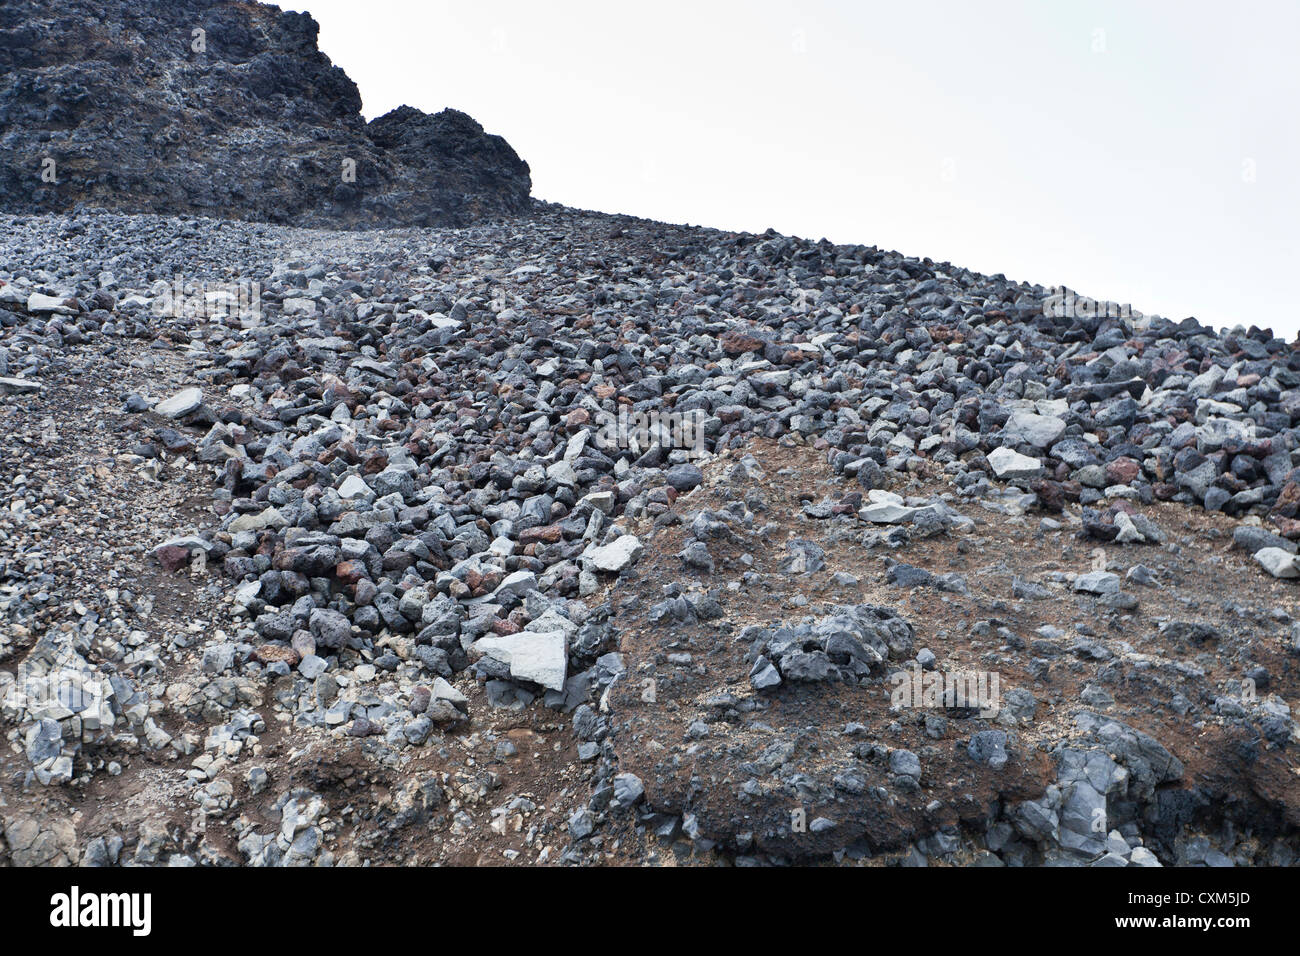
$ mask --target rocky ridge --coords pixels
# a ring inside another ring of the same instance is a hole
[[[66,212],[78,206],[141,213],[191,214],[303,225],[455,225],[527,211],[531,186],[528,167],[500,136],[488,135],[471,117],[450,108],[432,116],[404,106],[366,124],[357,86],[316,47],[318,26],[311,16],[260,3],[225,0],[58,0],[49,3],[23,0],[0,7],[0,210],[28,213]]]
[[[6,421],[0,526],[0,671],[10,747],[0,779],[5,846],[11,862],[188,863],[867,861],[1032,865],[1291,864],[1297,849],[1295,554],[1300,533],[1300,350],[1267,332],[1088,310],[1058,315],[1046,289],[870,247],[694,229],[541,205],[531,216],[464,228],[335,232],[203,219],[99,214],[6,218],[0,256],[0,385]],[[895,696],[906,675],[997,675],[996,701]]]

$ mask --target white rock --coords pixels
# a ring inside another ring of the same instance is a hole
[[[26,379],[9,377],[0,377],[0,391],[15,394],[35,393],[40,391],[44,388],[40,383]]]
[[[269,507],[260,513],[256,514],[251,513],[241,514],[232,521],[227,530],[234,534],[246,531],[258,531],[269,527],[278,528],[287,527],[288,522],[275,507]]]
[[[1035,477],[1041,473],[1042,467],[1040,460],[1020,454],[1013,449],[1005,447],[1001,447],[988,454],[987,459],[998,478],[1011,480],[1022,478]]]
[[[565,452],[563,458],[564,461],[571,462],[577,459],[582,453],[586,446],[591,434],[590,429],[583,429],[568,439]]]
[[[153,409],[155,413],[168,418],[180,418],[193,412],[201,406],[203,397],[201,389],[193,387],[183,390],[170,398],[158,403]]]
[[[431,695],[435,699],[447,700],[455,705],[465,704],[468,702],[465,696],[442,677],[435,677],[430,686]]]
[[[356,475],[349,475],[339,487],[338,493],[341,498],[348,500],[374,494],[370,488],[362,478]]]
[[[1269,573],[1276,578],[1289,579],[1300,577],[1300,569],[1297,565],[1296,556],[1278,547],[1268,547],[1255,552],[1254,559]]]
[[[1142,543],[1145,539],[1125,512],[1119,511],[1115,517],[1115,524],[1119,531],[1115,540],[1119,543]]]
[[[156,552],[168,547],[181,547],[193,551],[197,549],[207,552],[213,548],[212,543],[196,535],[184,535],[170,538],[155,546],[151,551]]]
[[[49,296],[38,293],[32,293],[28,298],[26,306],[28,312],[39,312],[65,314],[72,314],[75,310],[64,304],[65,300],[63,297]]]
[[[587,552],[586,557],[598,570],[616,573],[620,572],[635,563],[643,551],[643,547],[636,535],[624,535],[610,544],[592,549]]]
[[[518,570],[505,577],[495,591],[494,595],[511,594],[521,597],[537,587],[537,577],[533,572],[526,570]]]
[[[530,681],[552,690],[563,691],[565,682],[567,665],[565,636],[562,631],[540,632],[524,631],[513,635],[494,635],[481,638],[472,645],[470,649],[491,657],[509,667],[511,676],[516,679]]]
[[[1133,849],[1129,858],[1131,866],[1154,868],[1162,866],[1156,856],[1149,850],[1145,847],[1140,846]]]
[[[291,297],[283,300],[282,305],[284,315],[311,315],[315,313],[316,309],[316,305],[315,300],[303,297]]]
[[[875,523],[884,524],[895,524],[910,520],[915,513],[915,509],[890,501],[869,503],[859,511],[859,516],[865,520]]]
[[[260,593],[262,585],[261,580],[255,580],[241,585],[235,589],[234,602],[238,607],[248,607],[252,602]]]

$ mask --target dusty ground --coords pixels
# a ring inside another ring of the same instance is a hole
[[[1143,510],[1165,531],[1167,547],[1089,543],[1077,539],[1078,524],[1061,515],[1061,530],[1041,530],[1042,512],[1008,517],[955,497],[951,503],[976,522],[970,533],[915,540],[900,547],[863,548],[863,525],[854,517],[808,518],[804,504],[839,501],[852,490],[812,448],[758,441],[748,448],[766,473],[758,480],[729,480],[726,461],[707,469],[711,480],[675,503],[682,515],[744,499],[766,507],[756,518],[765,533],[710,547],[719,566],[716,575],[685,575],[676,557],[690,533],[674,525],[648,539],[653,558],[638,566],[637,580],[617,603],[630,679],[615,686],[612,710],[627,717],[620,766],[645,778],[650,799],[664,810],[694,812],[702,831],[724,839],[737,835],[772,853],[801,857],[858,841],[862,851],[898,850],[933,829],[983,820],[1001,805],[1041,793],[1052,780],[1050,749],[1075,735],[1074,714],[1094,710],[1154,736],[1187,765],[1186,781],[1202,784],[1224,803],[1243,802],[1293,829],[1300,820],[1300,769],[1293,747],[1260,746],[1257,737],[1196,707],[1237,691],[1247,671],[1263,666],[1271,679],[1258,693],[1294,703],[1300,690],[1293,621],[1297,606],[1293,585],[1262,576],[1248,554],[1230,548],[1233,520],[1164,503]],[[890,708],[890,685],[754,692],[737,635],[746,625],[778,623],[861,603],[894,607],[915,629],[915,647],[933,650],[942,671],[997,670],[1003,692],[1027,688],[1038,703],[1032,720],[1012,720],[1012,760],[998,771],[974,764],[964,751],[971,733],[999,724],[962,710],[939,722]],[[1041,601],[1013,597],[1012,577],[1033,581],[1094,570],[1102,564],[1121,573],[1139,562],[1154,571],[1154,586],[1127,586],[1140,600],[1135,611],[1112,611],[1061,583],[1049,583]],[[725,614],[714,622],[665,626],[648,620],[665,582],[712,589]],[[889,781],[887,767],[856,759],[852,750],[866,738],[919,754],[925,767],[919,791],[911,794],[873,792]],[[889,558],[939,574],[960,573],[969,584],[968,595],[886,583]],[[795,538],[818,542],[826,552],[826,567],[814,574],[782,574],[786,542]],[[1198,645],[1159,633],[1168,621],[1199,621],[1217,627],[1220,638]],[[941,478],[917,475],[891,490],[927,498],[953,491]],[[791,812],[837,822],[824,838],[790,830]],[[848,794],[830,783],[835,774],[854,769],[866,779],[862,794]],[[757,585],[720,586],[744,568],[760,575]],[[764,772],[792,765],[803,775],[794,786]],[[1196,703],[1188,716],[1170,709],[1176,693]],[[849,572],[858,583],[836,583],[836,572]],[[1060,636],[1040,637],[1044,625],[1060,628]],[[695,721],[709,728],[707,735],[691,734]],[[852,735],[841,732],[849,722],[864,726]],[[1091,637],[1086,648],[1074,648],[1079,634]],[[1082,702],[1085,687],[1101,693]]]

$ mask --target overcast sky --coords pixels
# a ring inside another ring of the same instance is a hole
[[[1121,302],[1145,312],[1225,326],[1258,324],[1293,338],[1300,329],[1300,311],[1289,284],[1300,275],[1300,56],[1300,2],[1129,2],[734,0],[447,2],[411,0],[289,0],[286,9],[307,9],[321,24],[321,47],[359,85],[368,119],[404,103],[429,111],[457,107],[507,139],[532,168],[535,197],[569,205],[671,221],[867,244]]]

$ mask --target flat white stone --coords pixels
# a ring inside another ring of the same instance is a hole
[[[624,535],[612,543],[591,549],[586,556],[598,570],[615,573],[620,572],[635,563],[643,551],[643,546],[635,535]]]
[[[28,298],[26,305],[27,311],[64,314],[71,314],[75,311],[64,304],[64,297],[49,296],[38,293],[32,293]]]
[[[606,515],[612,514],[616,503],[616,497],[614,493],[609,491],[601,491],[588,494],[581,500],[590,502],[593,508]]]
[[[518,596],[522,596],[537,587],[537,577],[533,572],[526,570],[518,570],[505,577],[497,588],[494,594],[512,594]]]
[[[235,591],[235,595],[234,600],[236,605],[240,607],[247,607],[260,593],[262,585],[261,580],[256,580],[240,585]]]
[[[467,698],[442,677],[435,677],[430,687],[431,694],[434,699],[446,700],[454,704],[467,704]]]
[[[583,429],[569,438],[567,442],[563,460],[570,463],[578,458],[584,450],[591,435],[590,429]]]
[[[565,636],[562,631],[540,632],[524,631],[513,635],[494,635],[481,638],[472,644],[472,649],[490,657],[509,667],[511,676],[516,679],[530,681],[552,690],[563,691],[566,676],[567,660]]]
[[[882,524],[896,524],[910,520],[915,513],[915,509],[891,502],[879,502],[866,505],[859,512],[860,517],[870,522]]]
[[[998,478],[1009,479],[1035,477],[1040,473],[1042,467],[1039,459],[1023,455],[1008,447],[1001,447],[988,454],[987,459]]]
[[[562,486],[569,487],[575,486],[578,480],[576,472],[572,466],[566,461],[559,461],[549,466],[546,472],[548,479]]]
[[[170,538],[155,546],[151,551],[156,552],[168,547],[182,547],[192,551],[198,549],[208,552],[213,548],[212,543],[196,535],[180,536]]]
[[[43,385],[32,380],[10,377],[0,377],[0,391],[16,394],[23,394],[39,392],[43,389]]]
[[[170,418],[179,418],[189,414],[198,409],[202,403],[202,390],[196,387],[192,387],[183,390],[170,398],[158,403],[153,409],[155,413]]]
[[[1103,571],[1098,571],[1080,575],[1076,578],[1073,586],[1075,591],[1086,592],[1099,595],[1107,593],[1117,592],[1120,588],[1120,580],[1117,574]]]

